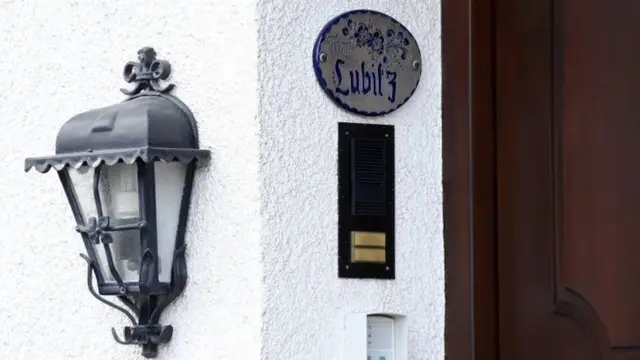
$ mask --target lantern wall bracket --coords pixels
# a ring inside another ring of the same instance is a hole
[[[118,300],[124,304],[127,309],[112,302],[99,295],[93,287],[93,277],[95,269],[98,264],[86,254],[79,254],[87,263],[87,285],[90,293],[102,303],[125,314],[133,326],[125,326],[122,340],[113,327],[111,331],[112,335],[116,342],[122,345],[137,345],[142,346],[142,355],[147,358],[156,358],[158,351],[158,346],[169,342],[173,334],[173,327],[169,325],[160,325],[158,321],[163,311],[183,290],[186,284],[186,264],[184,258],[186,244],[182,244],[181,248],[175,250],[172,277],[173,289],[170,294],[160,297],[152,295],[140,295],[133,299],[127,296],[117,296]]]

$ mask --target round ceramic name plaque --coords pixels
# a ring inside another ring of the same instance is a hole
[[[322,30],[314,46],[313,63],[318,82],[332,100],[347,110],[360,115],[369,116],[377,116],[389,113],[399,108],[411,97],[418,85],[421,74],[421,56],[419,47],[415,39],[407,29],[396,20],[387,15],[375,11],[365,10],[357,10],[344,13],[331,20]]]

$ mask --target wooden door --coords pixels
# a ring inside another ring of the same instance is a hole
[[[495,40],[496,200],[497,215],[498,357],[505,360],[553,360],[640,359],[640,0],[495,0]]]

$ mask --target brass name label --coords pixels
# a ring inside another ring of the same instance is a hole
[[[386,263],[386,234],[377,232],[363,232],[355,231],[351,233],[351,262],[356,263]]]

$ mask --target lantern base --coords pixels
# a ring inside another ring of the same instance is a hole
[[[173,327],[170,325],[164,326],[156,324],[152,325],[148,325],[126,326],[124,329],[124,340],[119,339],[114,330],[112,333],[117,342],[123,344],[130,344],[141,345],[143,349],[141,354],[146,358],[155,358],[158,353],[158,345],[169,342],[171,340],[173,332]]]
[[[184,255],[185,245],[181,245],[174,256],[174,265],[172,273],[172,280],[173,290],[170,294],[162,296],[148,295],[139,295],[132,298],[128,296],[116,296],[130,311],[100,296],[93,288],[92,279],[97,263],[88,256],[81,253],[81,257],[88,263],[87,276],[87,283],[90,293],[101,302],[125,314],[133,325],[124,327],[122,340],[112,327],[112,335],[116,342],[123,345],[138,345],[142,347],[142,355],[146,358],[153,358],[157,357],[159,345],[167,343],[171,340],[173,333],[173,325],[161,325],[157,322],[162,312],[182,291],[186,283],[186,273],[184,261]]]

